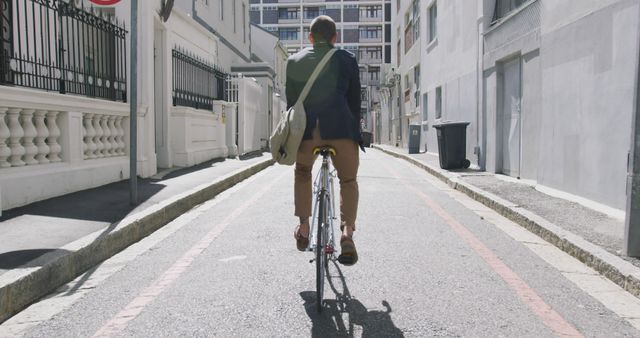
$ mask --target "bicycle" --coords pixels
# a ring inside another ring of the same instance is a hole
[[[317,306],[318,312],[322,312],[323,306],[325,271],[328,275],[328,262],[337,260],[335,253],[335,232],[334,234],[335,206],[333,181],[336,176],[335,169],[331,170],[331,164],[330,157],[336,155],[336,150],[331,147],[326,146],[313,148],[313,154],[322,156],[322,164],[319,170],[313,185],[313,194],[315,198],[312,216],[312,221],[310,233],[310,246],[308,250],[314,252],[315,258],[309,261],[311,263],[316,262],[316,288]]]

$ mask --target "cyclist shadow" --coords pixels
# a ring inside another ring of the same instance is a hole
[[[328,278],[329,284],[337,299],[329,299],[325,300],[323,312],[319,314],[316,307],[316,291],[305,291],[300,293],[308,316],[312,321],[312,337],[331,337],[338,336],[353,337],[356,332],[361,332],[361,337],[404,337],[402,331],[394,325],[390,315],[392,309],[387,301],[381,301],[385,310],[369,310],[359,301],[351,296],[340,268],[336,263],[332,262],[338,274],[333,274]],[[342,287],[341,293],[334,283],[334,279],[340,280]]]

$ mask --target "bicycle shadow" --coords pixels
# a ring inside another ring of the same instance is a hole
[[[390,315],[392,308],[386,300],[382,301],[383,310],[369,310],[358,300],[351,296],[344,277],[338,264],[332,262],[337,274],[327,274],[330,288],[336,294],[336,299],[329,299],[325,300],[323,313],[318,313],[316,307],[316,291],[305,291],[300,293],[308,316],[312,321],[311,337],[334,337],[338,336],[351,337],[360,332],[362,337],[404,337],[402,331],[396,327]],[[334,283],[334,279],[340,280],[342,287],[342,293]]]

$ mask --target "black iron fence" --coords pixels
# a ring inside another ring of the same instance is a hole
[[[186,106],[198,109],[211,110],[213,105],[212,104],[214,100],[225,100],[227,74],[216,66],[189,54],[185,51],[175,48],[172,50],[173,88],[173,106]]]
[[[126,31],[123,23],[119,23],[113,16],[93,9],[79,8],[61,0],[0,0],[0,85],[13,85],[88,96],[117,101],[126,101]]]

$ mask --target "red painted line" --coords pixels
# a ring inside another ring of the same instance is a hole
[[[468,246],[476,252],[487,264],[490,268],[502,278],[505,282],[529,308],[553,333],[559,337],[585,337],[579,332],[548,304],[521,278],[512,270],[489,248],[466,227],[459,222],[435,201],[421,191],[402,180],[397,172],[385,165],[395,178],[401,181],[403,185],[421,197],[425,204],[430,208],[450,226],[455,233],[466,242]]]
[[[129,322],[137,317],[143,310],[146,306],[154,300],[180,277],[200,254],[201,254],[234,219],[242,214],[247,208],[251,206],[269,190],[286,174],[290,173],[287,171],[276,178],[231,212],[222,222],[218,224],[211,230],[196,244],[192,247],[167,270],[149,286],[145,289],[121,311],[117,314],[93,335],[93,337],[110,337],[124,330]]]

